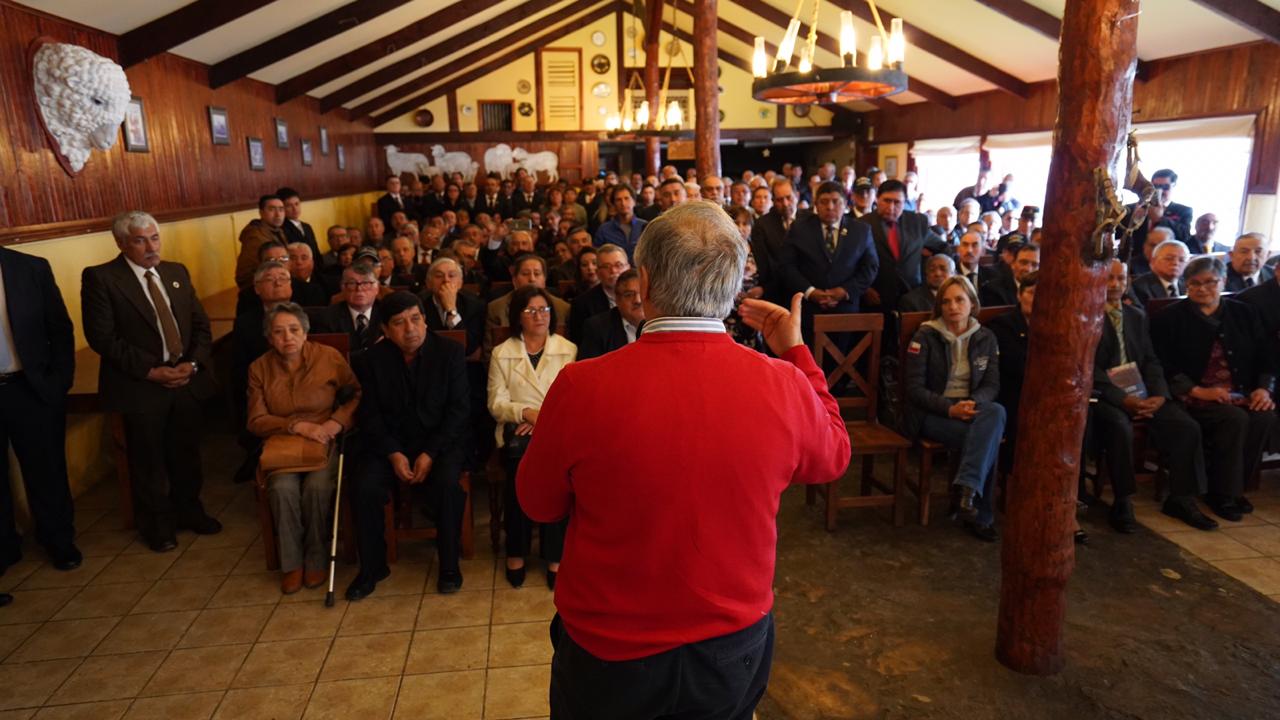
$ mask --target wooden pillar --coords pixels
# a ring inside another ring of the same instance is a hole
[[[662,21],[662,13],[665,7],[663,0],[648,0],[644,49],[645,53],[644,84],[650,111],[647,129],[657,130],[658,107],[661,85],[661,74],[660,69],[661,47],[660,40]],[[645,175],[659,175],[661,160],[661,147],[660,138],[649,137],[645,139]]]
[[[720,155],[717,21],[717,0],[696,0],[693,9],[694,31],[694,62],[695,138],[696,166],[699,180],[714,175],[718,177],[721,173]]]
[[[1094,172],[1101,167],[1113,178],[1131,116],[1139,0],[1067,0],[1061,34],[1058,109],[1048,183],[1040,279],[1030,326],[1027,370],[1019,414],[1019,429],[1012,477],[1008,480],[996,655],[1000,662],[1018,672],[1045,676],[1060,671],[1066,662],[1063,633],[1067,582],[1074,565],[1073,525],[1081,445],[1092,381],[1093,357],[1103,320],[1107,263],[1096,258],[1091,237],[1097,224],[1099,197]]]

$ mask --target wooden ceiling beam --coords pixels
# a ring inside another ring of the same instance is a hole
[[[353,117],[361,118],[407,94],[431,85],[441,76],[448,76],[450,66],[473,67],[470,71],[406,99],[372,118],[375,127],[395,118],[502,67],[539,48],[543,47],[624,8],[621,2],[614,1],[605,3],[588,13],[551,31],[511,48],[511,37],[503,37],[473,52],[473,56],[495,58],[477,66],[474,58],[463,58],[439,70],[394,89],[352,110]],[[576,2],[558,12],[556,16],[581,12],[582,8]],[[549,26],[558,21],[549,16],[542,23]]]
[[[908,44],[937,57],[992,84],[998,89],[1024,99],[1029,97],[1030,91],[1026,82],[944,40],[922,30],[904,19],[904,36]],[[875,19],[868,4],[861,0],[841,0],[835,3],[868,23],[875,24]],[[880,8],[879,15],[887,30],[889,24],[896,16]]]
[[[209,83],[211,88],[218,88],[295,54],[301,52],[411,1],[407,0],[355,0],[320,17],[291,29],[260,44],[217,63],[210,68]]]
[[[197,0],[170,13],[124,33],[118,38],[118,53],[122,67],[127,68],[160,54],[271,3],[274,0]]]
[[[1280,43],[1280,11],[1258,0],[1195,0],[1196,3],[1260,35],[1272,43]]]
[[[321,113],[326,112],[392,83],[443,58],[489,39],[531,17],[558,4],[563,0],[530,0],[493,19],[445,40],[411,56],[369,74],[321,98],[320,103]]]
[[[359,47],[286,80],[277,86],[277,102],[284,102],[340,78],[399,50],[461,22],[498,4],[504,0],[459,0],[412,23],[401,29]]]
[[[1022,25],[1055,42],[1059,42],[1061,31],[1061,20],[1056,16],[1024,0],[975,0],[980,4]],[[1137,62],[1135,76],[1138,81],[1145,81],[1148,75],[1149,67],[1140,57]]]
[[[742,8],[764,19],[776,27],[779,37],[789,22],[790,16],[783,11],[779,10],[763,0],[733,0]],[[955,109],[959,103],[955,97],[944,91],[915,78],[910,78],[908,89],[926,99],[949,109]],[[832,54],[839,55],[839,45],[835,38],[819,30],[817,37],[817,45]],[[865,54],[858,53],[858,63],[862,66],[866,61]],[[800,36],[807,35],[807,25],[801,23]]]

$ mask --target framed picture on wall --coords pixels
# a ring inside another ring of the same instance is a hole
[[[289,141],[287,121],[281,118],[275,118],[274,122],[277,148],[287,149],[289,146]]]
[[[329,135],[326,127],[322,126],[319,128],[320,146],[320,151],[322,156],[327,156],[330,154]]]
[[[337,144],[336,148],[337,166],[339,171],[345,171],[345,150],[343,144]]]
[[[142,99],[134,95],[128,103],[123,124],[123,131],[126,150],[130,152],[149,152],[149,141],[144,112]]]
[[[263,139],[250,137],[247,140],[247,145],[250,169],[256,171],[261,171],[265,170],[265,153]]]
[[[884,171],[887,178],[894,179],[898,178],[899,160],[897,156],[886,156]]]
[[[300,140],[302,159],[302,164],[305,166],[311,166],[313,163],[313,153],[311,140]]]
[[[208,111],[210,124],[211,140],[213,145],[230,145],[230,139],[229,122],[227,110],[221,107],[209,106]]]

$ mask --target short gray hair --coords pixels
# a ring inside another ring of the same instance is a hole
[[[647,272],[649,283],[648,299],[662,316],[706,317],[721,319],[729,314],[741,289],[748,249],[736,226],[723,209],[709,201],[693,201],[667,210],[644,228],[635,251],[636,265]]]
[[[303,249],[307,251],[308,255],[312,255],[310,246],[307,243],[298,241],[300,242],[292,242],[287,245],[287,250]]]
[[[607,253],[626,255],[626,250],[618,245],[611,243],[606,243],[596,248],[597,255],[603,255]]]
[[[1175,239],[1175,232],[1170,228],[1162,226],[1158,226],[1151,229],[1148,234],[1159,234],[1165,236],[1166,240],[1161,242],[1161,244]]]
[[[1169,239],[1161,242],[1154,247],[1152,251],[1152,256],[1153,260],[1163,249],[1173,247],[1179,248],[1185,255],[1190,255],[1189,249],[1182,241],[1174,239]],[[1166,230],[1172,235],[1172,231],[1165,228],[1157,228],[1155,229]]]
[[[258,265],[253,275],[253,281],[256,285],[270,270],[279,269],[284,270],[288,273],[288,267],[283,261],[277,260],[267,260]]]
[[[1191,261],[1184,270],[1183,278],[1189,279],[1205,272],[1210,272],[1218,278],[1221,279],[1226,277],[1226,266],[1221,259],[1213,256],[1200,256]]]
[[[950,256],[944,253],[937,253],[928,258],[925,263],[926,271],[934,265],[940,262],[945,263],[950,271],[954,273],[955,267],[955,262]]]
[[[113,219],[111,229],[114,238],[119,241],[127,240],[132,229],[145,228],[153,225],[158,228],[158,223],[153,216],[144,211],[133,210],[120,213]]]
[[[428,274],[432,273],[439,267],[446,264],[451,264],[461,270],[461,264],[456,260],[449,257],[440,257],[433,261],[428,268]]]
[[[266,309],[263,326],[264,336],[269,335],[274,320],[278,315],[287,314],[294,316],[299,322],[304,333],[310,333],[310,322],[309,317],[303,307],[298,304],[286,301],[274,304]]]

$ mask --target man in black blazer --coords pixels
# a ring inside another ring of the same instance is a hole
[[[361,385],[362,399],[358,410],[359,444],[352,497],[361,569],[346,591],[347,600],[356,601],[368,596],[391,572],[385,561],[384,507],[392,490],[401,482],[415,485],[426,482],[437,533],[439,593],[460,591],[463,580],[459,566],[461,527],[466,496],[459,483],[464,456],[463,442],[468,422],[468,388],[463,347],[428,331],[420,297],[399,290],[383,300],[385,340],[352,361]]]
[[[1133,282],[1133,294],[1142,305],[1154,298],[1179,297],[1186,294],[1186,285],[1182,276],[1189,259],[1189,254],[1185,245],[1177,240],[1167,240],[1157,245],[1152,254],[1150,262],[1151,272],[1136,277]]]
[[[387,175],[385,182],[386,193],[376,201],[377,214],[387,228],[394,227],[391,221],[393,214],[397,212],[407,212],[407,200],[401,192],[401,181],[398,175]]]
[[[500,180],[495,176],[490,176],[484,179],[483,191],[476,199],[473,216],[473,221],[476,214],[485,213],[494,216],[495,222],[498,218],[507,219],[514,217],[511,203],[500,195]]]
[[[843,189],[836,181],[819,185],[815,206],[816,212],[792,224],[783,247],[780,264],[788,297],[798,292],[804,293],[802,328],[807,343],[812,339],[814,314],[858,313],[860,299],[875,279],[879,268],[877,256],[868,225],[846,216]]]
[[[450,258],[441,258],[430,264],[425,277],[425,285],[421,294],[428,328],[434,331],[449,330],[463,330],[466,334],[466,351],[469,356],[481,347],[483,343],[486,312],[486,303],[478,297],[462,289],[462,269],[458,262]]]
[[[786,283],[786,274],[782,265],[783,246],[791,226],[798,218],[812,214],[807,210],[797,210],[797,200],[794,188],[788,178],[776,177],[771,185],[772,208],[754,223],[750,239],[750,247],[757,266],[757,276],[764,293],[763,299],[789,308],[788,287]]]
[[[185,529],[204,535],[221,531],[219,522],[206,514],[200,499],[202,472],[200,457],[201,402],[214,395],[214,383],[208,368],[211,346],[210,323],[199,301],[185,265],[161,261],[161,240],[157,222],[145,212],[133,211],[117,216],[111,228],[121,253],[111,262],[84,269],[82,277],[83,324],[89,345],[102,356],[98,391],[104,410],[122,413],[137,530],[153,551],[166,552],[176,548],[176,530]]]
[[[628,270],[618,277],[615,290],[618,306],[592,316],[585,324],[582,331],[582,339],[578,346],[577,360],[594,358],[624,347],[636,340],[644,320],[643,304],[640,293],[639,274],[634,270]]]
[[[904,211],[906,188],[900,180],[886,180],[877,190],[875,211],[864,216],[863,220],[870,228],[878,258],[878,273],[872,286],[866,293],[867,304],[886,314],[897,310],[899,297],[922,283],[921,265],[924,252],[943,252],[947,245],[945,240],[931,231],[927,217],[923,214]]]
[[[1190,236],[1194,221],[1195,215],[1191,207],[1171,201],[1172,192],[1177,183],[1178,174],[1171,169],[1159,169],[1152,175],[1151,183],[1158,193],[1158,198],[1163,209],[1163,217],[1173,225],[1177,239],[1184,241]]]
[[[536,179],[531,175],[524,175],[520,181],[520,186],[511,196],[509,200],[510,210],[513,217],[522,211],[527,210],[534,212],[539,211],[544,203],[544,196],[536,190]]]
[[[353,355],[373,345],[382,337],[380,312],[376,301],[379,293],[378,269],[360,261],[349,267],[343,272],[341,289],[344,299],[340,302],[309,313],[312,333],[347,333],[350,341],[350,351]]]
[[[287,249],[289,258],[288,267],[291,277],[291,300],[304,307],[321,307],[329,305],[332,297],[338,291],[330,284],[332,280],[326,278],[325,274],[316,271],[315,259],[310,249],[305,243],[297,242],[290,244]]]
[[[28,505],[36,525],[36,538],[45,548],[55,569],[70,570],[81,565],[81,552],[75,547],[74,509],[68,483],[65,444],[66,397],[74,376],[74,329],[48,261],[0,247],[0,481],[0,573],[20,560],[22,539],[15,526],[8,461],[8,448],[11,442],[22,473]]]
[[[606,244],[597,248],[597,276],[600,281],[596,286],[574,298],[572,303],[567,326],[568,339],[576,344],[582,339],[584,326],[589,319],[616,306],[616,285],[622,274],[631,269],[626,251],[618,245]]]
[[[958,263],[956,274],[965,277],[979,294],[980,299],[985,285],[996,280],[998,276],[994,267],[981,265],[981,259],[985,250],[985,240],[982,234],[975,231],[965,231],[960,235],[956,249]]]
[[[1014,305],[1018,304],[1022,286],[1027,278],[1039,269],[1040,259],[1040,249],[1038,245],[1027,243],[1018,247],[1010,273],[996,275],[995,279],[984,283],[979,294],[981,306],[988,307]]]
[[[289,243],[302,242],[311,248],[313,258],[320,258],[322,255],[312,226],[301,220],[301,201],[299,193],[295,189],[288,187],[281,187],[276,194],[284,204],[285,214],[285,221],[282,226]]]
[[[1108,280],[1106,311],[1095,356],[1094,392],[1097,402],[1090,405],[1090,427],[1088,436],[1106,459],[1114,496],[1108,522],[1120,533],[1134,533],[1137,528],[1131,497],[1136,490],[1133,453],[1135,420],[1147,420],[1150,427],[1149,440],[1166,459],[1163,464],[1169,474],[1171,496],[1194,509],[1194,499],[1204,481],[1200,428],[1179,404],[1172,402],[1163,369],[1152,345],[1145,312],[1124,301],[1128,277],[1126,264],[1117,259],[1112,261]],[[1146,398],[1115,383],[1109,371],[1131,363],[1145,387]],[[1209,529],[1213,523],[1196,509],[1193,526]]]
[[[1247,233],[1237,238],[1229,255],[1225,291],[1235,293],[1270,282],[1274,277],[1274,271],[1264,265],[1267,258],[1268,245],[1260,233]]]

